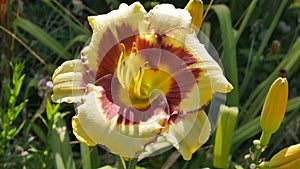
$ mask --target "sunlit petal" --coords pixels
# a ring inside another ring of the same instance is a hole
[[[170,128],[167,132],[163,133],[163,136],[165,136],[166,140],[172,143],[175,148],[179,151],[185,160],[190,160],[193,153],[203,145],[208,139],[210,134],[211,128],[211,126],[208,118],[204,111],[200,111],[199,113],[189,114],[191,115],[186,115],[181,117],[177,117],[176,121],[172,124],[171,123]]]
[[[78,113],[76,117],[81,125],[82,130],[84,130],[87,136],[95,143],[100,144],[106,147],[113,153],[119,154],[126,157],[136,157],[136,153],[137,154],[143,151],[146,144],[151,143],[155,139],[158,134],[164,130],[164,126],[166,123],[166,116],[162,109],[157,109],[154,115],[146,120],[148,121],[142,122],[136,123],[136,124],[130,122],[130,118],[134,118],[134,115],[128,115],[128,117],[124,114],[122,114],[120,107],[109,102],[110,101],[106,98],[104,88],[92,85],[88,85],[88,89],[87,94],[81,105],[77,107],[77,113]]]
[[[56,69],[54,73],[52,78],[54,87],[53,86],[53,91],[52,100],[59,103],[64,102],[70,103],[75,102],[80,102],[84,95],[87,83],[91,83],[93,81],[92,80],[86,72],[80,60],[76,59],[77,60],[68,61],[64,62],[60,67]]]
[[[84,129],[82,127],[77,117],[76,116],[72,118],[72,124],[73,132],[77,139],[81,142],[89,146],[95,146],[96,144],[86,133]]]
[[[177,108],[178,109],[187,112],[199,109],[205,108],[211,99],[213,94],[216,92],[226,93],[231,91],[233,87],[227,80],[223,74],[223,72],[219,65],[208,53],[204,47],[204,45],[200,43],[192,30],[188,28],[178,28],[167,32],[162,40],[163,48],[164,50],[168,50],[173,53],[179,58],[183,61],[183,66],[179,69],[174,66],[174,64],[167,64],[170,66],[175,68],[176,72],[172,72],[172,75],[175,79],[179,85],[180,91],[183,98]],[[189,90],[185,91],[188,86]]]
[[[176,9],[173,5],[169,4],[163,4],[159,5],[156,5],[153,9],[149,11],[150,21],[151,19],[151,24],[154,28],[157,33],[162,33],[170,29],[172,29],[178,27],[190,27],[191,19],[192,19],[188,11],[187,11],[183,9]]]
[[[102,15],[88,17],[89,24],[91,25],[93,32],[90,44],[82,50],[81,55],[83,63],[90,69],[94,72],[95,76],[98,76],[94,78],[98,78],[107,74],[113,73],[117,66],[119,58],[122,52],[122,49],[119,43],[123,43],[126,47],[126,49],[131,50],[133,44],[136,40],[138,36],[141,37],[151,31],[149,26],[150,24],[146,17],[146,12],[142,5],[138,1],[129,6],[125,4],[121,4],[120,9],[111,11],[110,13]],[[99,70],[99,66],[101,69]]]

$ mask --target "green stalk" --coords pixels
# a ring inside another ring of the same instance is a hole
[[[247,12],[244,19],[243,20],[239,29],[236,36],[235,37],[235,43],[236,45],[238,41],[246,26],[249,20],[249,19],[253,12],[255,8],[258,1],[259,0],[253,0],[251,3]]]
[[[128,164],[127,169],[136,169],[137,159],[138,158],[134,158],[128,162]]]
[[[83,143],[80,143],[81,160],[82,166],[83,169],[92,169],[91,164],[90,152],[90,148]]]
[[[213,5],[212,8],[217,15],[217,17],[218,17],[222,35],[223,46],[222,57],[222,61],[224,68],[225,74],[228,79],[232,84],[234,88],[227,96],[227,102],[226,104],[230,106],[238,106],[239,104],[238,73],[236,55],[236,48],[234,34],[233,32],[231,14],[229,8],[225,5]]]
[[[118,155],[114,156],[116,157],[118,164],[118,168],[121,169],[126,169],[126,165],[124,159],[123,160],[122,156]]]

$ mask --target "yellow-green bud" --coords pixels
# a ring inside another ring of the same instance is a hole
[[[202,0],[190,0],[184,9],[188,11],[190,14],[192,18],[192,22],[191,20],[192,25],[191,25],[193,29],[194,29],[197,34],[198,34],[198,33],[200,29],[202,24],[203,10],[203,4]]]
[[[279,77],[274,81],[269,90],[263,106],[260,122],[262,130],[263,131],[260,140],[261,145],[267,145],[269,142],[271,135],[278,130],[282,121],[284,117],[285,112],[288,99],[288,82],[286,78],[283,78]]]

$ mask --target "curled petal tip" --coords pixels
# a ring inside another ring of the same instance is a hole
[[[230,91],[234,89],[234,87],[229,83],[226,88],[226,92],[232,92]]]

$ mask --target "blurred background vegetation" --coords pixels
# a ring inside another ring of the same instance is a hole
[[[120,2],[130,4],[135,1],[99,0],[0,0],[0,58],[0,75],[1,79],[0,90],[0,127],[1,131],[0,140],[0,168],[60,168],[58,169],[81,168],[85,169],[115,166],[118,158],[99,147],[87,147],[77,142],[72,133],[71,119],[74,114],[74,107],[66,104],[58,105],[51,103],[49,99],[51,92],[51,76],[54,70],[64,61],[78,57],[80,51],[91,35],[91,30],[87,22],[87,16],[106,13],[119,7]],[[202,30],[208,37],[221,57],[226,75],[235,86],[235,91],[228,95],[227,106],[239,106],[239,114],[235,131],[232,140],[231,155],[229,160],[229,168],[245,167],[244,155],[248,153],[254,139],[258,139],[261,130],[259,126],[259,116],[268,88],[278,75],[287,77],[289,84],[290,95],[285,119],[278,132],[273,136],[268,149],[262,155],[268,160],[273,154],[283,148],[293,144],[299,143],[300,133],[299,129],[300,119],[300,43],[299,35],[300,23],[300,2],[289,0],[242,0],[215,0],[212,8],[206,18]],[[206,167],[212,168],[214,135],[207,143],[195,153],[191,161],[185,161],[172,149],[160,155],[148,158],[138,162],[138,166],[146,168],[155,168],[190,169]],[[187,0],[166,0],[146,1],[141,1],[147,10],[160,3],[170,3],[179,8],[186,6]],[[208,4],[209,0],[203,0],[204,4]]]

